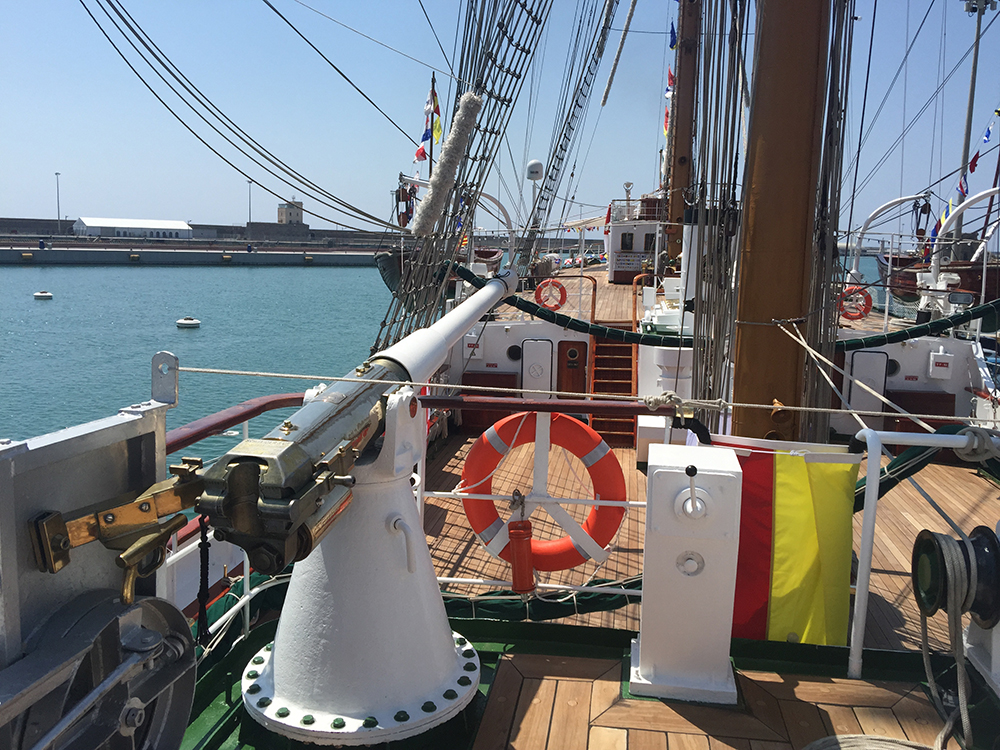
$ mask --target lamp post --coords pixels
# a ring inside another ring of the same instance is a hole
[[[55,172],[56,183],[57,191],[57,234],[61,234],[61,217],[60,194],[60,187],[59,182],[60,172]]]
[[[249,179],[247,180],[248,188],[248,213],[247,234],[247,238],[250,239],[250,225],[252,221],[252,187],[253,181]]]

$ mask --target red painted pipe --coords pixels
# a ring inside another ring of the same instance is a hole
[[[508,524],[509,532],[509,547],[511,554],[512,578],[512,590],[519,594],[529,594],[535,590],[534,573],[531,546],[532,533],[530,520],[512,521]]]
[[[205,438],[222,433],[223,431],[269,411],[275,409],[302,406],[304,393],[285,393],[253,398],[219,412],[212,414],[170,431],[166,435],[166,454],[172,454]]]

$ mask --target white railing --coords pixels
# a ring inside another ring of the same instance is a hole
[[[866,624],[874,542],[879,484],[881,472],[882,443],[933,448],[968,449],[974,448],[977,438],[972,434],[944,435],[901,432],[888,432],[865,429],[857,432],[856,439],[866,441],[868,458],[862,524],[854,614],[851,631],[848,670],[848,677],[857,679],[861,678],[863,644]],[[995,451],[1000,449],[1000,439],[992,438]]]

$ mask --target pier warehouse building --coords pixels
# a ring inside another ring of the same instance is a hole
[[[74,234],[81,236],[189,239],[193,237],[193,229],[187,222],[171,220],[148,220],[105,218],[81,217],[73,225]]]

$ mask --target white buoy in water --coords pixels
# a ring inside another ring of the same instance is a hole
[[[53,294],[45,290],[34,293],[33,297],[37,300],[50,300],[53,298]]]
[[[190,316],[184,316],[186,317],[177,320],[176,324],[178,328],[200,328],[200,320],[197,319]]]

